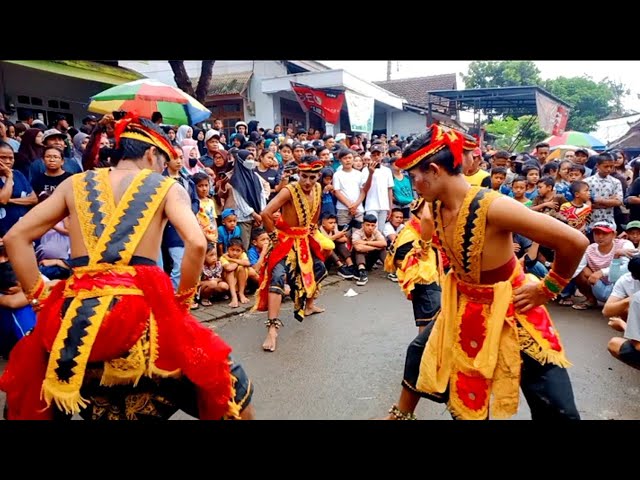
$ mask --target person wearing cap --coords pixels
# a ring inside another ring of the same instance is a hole
[[[640,244],[640,221],[635,220],[626,224],[625,228],[626,238],[633,243],[635,248],[639,248]]]
[[[252,310],[269,312],[266,322],[267,334],[262,346],[264,351],[273,352],[276,348],[277,332],[284,324],[279,318],[282,299],[285,294],[285,283],[289,284],[294,302],[294,318],[301,322],[306,316],[324,312],[324,309],[315,305],[315,299],[319,292],[320,282],[327,276],[324,248],[320,241],[323,236],[317,228],[320,215],[322,187],[318,181],[323,164],[318,161],[299,164],[299,180],[286,185],[266,207],[262,212],[262,218],[265,230],[269,235],[272,246],[260,271],[260,286],[256,294],[257,301]],[[281,215],[277,222],[274,221],[274,214],[281,209]]]
[[[629,261],[627,268],[627,272],[622,274],[616,281],[612,291],[606,301],[602,311],[603,316],[610,319],[609,326],[616,327],[619,323],[617,320],[627,321],[630,304],[635,294],[640,291],[640,256],[634,256]],[[640,317],[634,320],[640,322]]]
[[[207,168],[214,168],[214,160],[215,154],[223,148],[220,142],[220,133],[216,130],[211,129],[206,132],[204,141],[205,143],[206,153],[200,159],[201,163]]]
[[[252,387],[242,368],[229,357],[231,349],[220,337],[189,314],[204,262],[206,242],[184,191],[171,179],[160,175],[165,162],[176,157],[176,151],[162,131],[153,123],[130,114],[115,125],[117,147],[122,153],[113,168],[92,170],[72,177],[61,184],[47,201],[31,210],[3,239],[11,263],[33,309],[39,312],[36,327],[15,346],[0,382],[0,389],[7,393],[8,419],[61,419],[77,413],[86,419],[168,419],[180,408],[201,419],[253,418],[250,402]],[[50,290],[46,287],[38,270],[32,243],[69,214],[72,276]],[[186,243],[180,288],[175,296],[169,278],[156,264],[163,223],[169,219]]]
[[[583,235],[553,218],[533,212],[511,198],[491,190],[471,186],[461,174],[465,153],[465,137],[459,132],[433,125],[406,148],[396,164],[410,173],[416,190],[427,202],[422,214],[422,222],[432,222],[438,239],[450,262],[451,268],[442,285],[441,314],[423,330],[424,349],[414,340],[408,349],[403,387],[440,403],[445,403],[455,419],[507,418],[517,413],[520,387],[528,401],[533,419],[579,419],[567,370],[569,365],[561,341],[544,304],[553,299],[568,283],[578,263],[577,253],[583,253],[589,243]],[[513,232],[556,250],[556,258],[553,267],[541,282],[525,276],[513,251]],[[413,412],[417,402],[394,405],[389,413],[392,419],[415,419]],[[493,395],[490,411],[488,402]]]
[[[605,302],[611,293],[615,281],[620,271],[625,271],[630,257],[639,252],[629,240],[616,237],[616,224],[605,221],[600,221],[591,224],[591,231],[595,242],[587,247],[574,274],[574,281],[577,287],[585,296],[585,302],[571,306],[577,310],[584,310],[597,307],[599,302]],[[616,271],[615,278],[611,278]]]

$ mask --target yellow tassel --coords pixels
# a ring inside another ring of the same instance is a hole
[[[80,411],[88,406],[89,402],[81,396],[79,390],[63,391],[57,388],[57,385],[53,385],[44,380],[41,392],[41,397],[46,403],[48,407],[51,406],[52,401],[55,403],[58,409],[68,414],[72,415],[80,413]]]

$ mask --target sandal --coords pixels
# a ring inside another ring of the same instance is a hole
[[[204,307],[209,307],[213,305],[213,304],[210,300],[210,299],[205,298],[200,301],[200,304]]]
[[[561,306],[573,306],[574,304],[571,298],[567,297],[568,298],[560,298],[557,303]]]
[[[584,303],[580,303],[572,305],[573,309],[582,311],[595,308],[598,305],[585,302]]]

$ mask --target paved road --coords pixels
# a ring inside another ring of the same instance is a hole
[[[342,281],[325,289],[320,300],[321,305],[328,307],[328,313],[308,317],[302,324],[292,319],[290,303],[282,310],[286,328],[281,329],[277,351],[273,353],[262,352],[261,346],[265,330],[263,323],[265,314],[249,314],[209,323],[234,347],[234,355],[242,362],[255,384],[254,406],[260,419],[370,419],[382,417],[398,396],[406,346],[418,331],[413,324],[411,307],[396,285],[382,277],[382,272],[374,272],[365,287],[358,287],[352,282]],[[640,419],[640,379],[637,371],[613,359],[606,350],[606,343],[613,334],[598,311],[577,312],[569,308],[553,306],[552,313],[574,366],[569,370],[578,406],[583,419]],[[423,400],[416,413],[422,419],[450,419],[443,406]],[[529,419],[530,415],[525,401],[521,398],[521,409],[515,419]],[[354,297],[342,296],[350,286],[360,294]],[[174,419],[190,418],[180,413]]]

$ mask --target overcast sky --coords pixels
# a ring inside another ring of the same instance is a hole
[[[640,92],[640,61],[535,61],[543,79],[555,78],[561,76],[570,77],[587,75],[597,82],[606,77],[624,84],[631,90],[631,94],[623,99],[625,108],[640,111],[640,100],[638,96]],[[467,72],[470,61],[392,61],[391,79],[407,78],[452,73],[458,74]],[[320,61],[331,68],[346,70],[358,77],[368,81],[380,81],[386,79],[387,61]],[[463,88],[461,83],[458,88]]]

